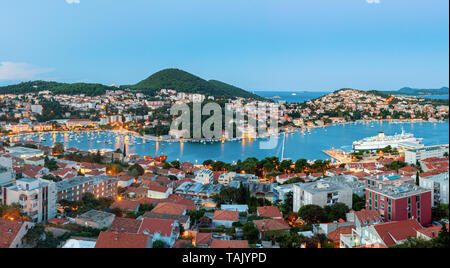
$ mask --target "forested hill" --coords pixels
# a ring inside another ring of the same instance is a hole
[[[152,75],[146,79],[134,85],[121,86],[124,88],[129,88],[133,90],[138,90],[148,94],[152,94],[161,89],[172,89],[180,92],[191,93],[195,93],[214,96],[215,97],[224,97],[228,98],[235,97],[253,98],[260,99],[261,97],[237,87],[215,80],[208,81],[182,70],[176,69],[164,69]]]
[[[55,82],[39,81],[32,81],[28,82],[24,82],[14,85],[5,86],[0,88],[0,94],[21,94],[37,92],[44,91],[50,91],[56,94],[64,94],[73,95],[84,94],[88,96],[94,96],[101,95],[105,94],[106,90],[112,90],[117,88],[107,86],[100,84],[78,83],[74,83],[72,84]]]
[[[145,93],[151,95],[155,95],[155,92],[164,89],[172,89],[180,92],[191,93],[197,93],[217,97],[222,97],[226,98],[239,97],[247,98],[262,99],[260,96],[256,95],[237,87],[215,80],[208,81],[184,71],[176,69],[165,69],[154,74],[142,81],[134,85],[125,85],[120,87],[123,89],[129,89]],[[71,95],[84,94],[88,96],[96,96],[105,94],[106,90],[113,90],[118,88],[99,84],[77,83],[70,84],[66,83],[39,81],[31,81],[8,86],[0,87],[0,94],[21,94],[45,91],[49,90],[55,94],[66,94]]]
[[[437,89],[419,89],[413,88],[405,87],[396,91],[386,91],[387,94],[400,95],[415,95],[419,96],[436,95],[448,95],[449,93],[449,89],[448,87],[444,87]]]

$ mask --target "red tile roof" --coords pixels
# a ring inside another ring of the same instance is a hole
[[[249,245],[247,240],[213,240],[210,248],[249,248]]]
[[[116,200],[111,206],[111,208],[117,208],[117,207],[125,211],[136,211],[138,208],[140,204],[140,203],[136,201],[127,200],[123,199],[125,200]]]
[[[363,209],[359,211],[353,211],[356,216],[362,225],[366,225],[367,223],[374,222],[382,222],[383,220],[379,214],[375,211],[373,210],[369,210]]]
[[[9,248],[19,232],[22,227],[23,223],[17,221],[13,221],[6,219],[4,219],[0,218],[0,248]]]
[[[432,239],[436,238],[439,234],[441,230],[442,226],[434,226],[430,227],[419,230],[417,231],[424,235]],[[448,227],[447,228],[448,230]]]
[[[155,182],[149,182],[145,184],[146,188],[147,186],[149,190],[156,192],[165,193],[167,192],[169,188],[164,186],[162,186]]]
[[[348,227],[341,227],[334,231],[328,234],[328,238],[334,242],[335,243],[340,243],[340,238],[341,234],[352,234],[352,229],[355,227],[351,226],[346,226]]]
[[[197,232],[195,238],[195,244],[196,246],[203,245],[210,245],[212,240],[212,234],[210,233],[203,233]]]
[[[419,174],[420,177],[423,178],[430,176],[432,176],[448,172],[450,170],[447,168],[445,169],[436,169],[425,172]]]
[[[142,221],[134,219],[118,217],[116,217],[113,222],[109,229],[110,232],[131,233],[135,233],[135,234],[139,233],[139,229],[142,223]]]
[[[141,226],[139,229],[139,233],[142,234],[147,234],[152,235],[158,232],[161,236],[170,237],[174,229],[175,221],[171,220],[160,219],[152,218],[144,218],[143,217]]]
[[[124,174],[126,175],[122,175],[118,176],[118,179],[121,181],[127,182],[131,180],[134,180],[135,178],[135,177],[130,175]]]
[[[186,208],[185,206],[178,204],[172,203],[166,202],[168,203],[160,203],[151,211],[154,213],[164,214],[177,215],[183,215],[184,211],[185,213]]]
[[[213,217],[213,220],[219,220],[234,221],[238,221],[239,217],[239,212],[235,211],[220,210],[216,210]]]
[[[149,235],[139,234],[122,233],[116,232],[101,232],[98,238],[96,243],[95,248],[146,248],[149,240]]]
[[[266,206],[262,207],[258,207],[257,209],[259,216],[264,217],[269,217],[274,218],[278,217],[281,218],[282,216],[281,212],[279,211],[278,207],[272,206]]]
[[[409,220],[401,221],[386,223],[378,224],[373,226],[382,240],[386,246],[391,246],[396,244],[396,242],[402,241],[410,237],[416,237],[418,231],[423,229],[421,225],[414,218]]]
[[[280,219],[264,219],[262,220],[257,220],[253,221],[256,226],[260,232],[263,231],[269,231],[284,230],[288,230],[291,228],[290,227],[284,220]]]
[[[173,248],[185,248],[192,247],[192,241],[190,240],[176,240],[172,247]]]
[[[406,166],[404,167],[399,169],[399,171],[401,171],[409,173],[416,173],[418,170],[415,168],[411,166]]]

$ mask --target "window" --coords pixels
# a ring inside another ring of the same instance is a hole
[[[420,195],[417,195],[416,198],[416,202],[420,202]]]

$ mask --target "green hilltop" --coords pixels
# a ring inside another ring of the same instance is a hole
[[[165,69],[151,75],[151,76],[134,85],[122,86],[122,88],[127,88],[140,91],[152,95],[157,91],[161,89],[171,89],[182,92],[189,93],[195,93],[214,96],[215,97],[223,97],[228,98],[235,97],[254,98],[259,99],[260,97],[242,89],[216,80],[212,80],[208,81],[182,70],[176,69]]]
[[[78,83],[74,83],[72,84],[55,82],[43,81],[32,81],[19,83],[19,84],[0,87],[0,93],[5,94],[22,94],[38,92],[43,91],[50,91],[56,94],[64,94],[71,95],[84,94],[88,96],[95,96],[105,94],[106,90],[112,90],[115,88],[100,84]]]

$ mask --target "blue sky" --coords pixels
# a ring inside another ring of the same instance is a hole
[[[437,88],[449,85],[449,0],[215,0],[16,0],[12,1],[0,0],[0,85],[39,79],[66,82],[95,82],[107,84],[133,84],[161,69],[174,67],[182,69],[207,79],[217,79],[249,90],[328,91],[346,87],[387,90],[408,86],[420,88]]]

